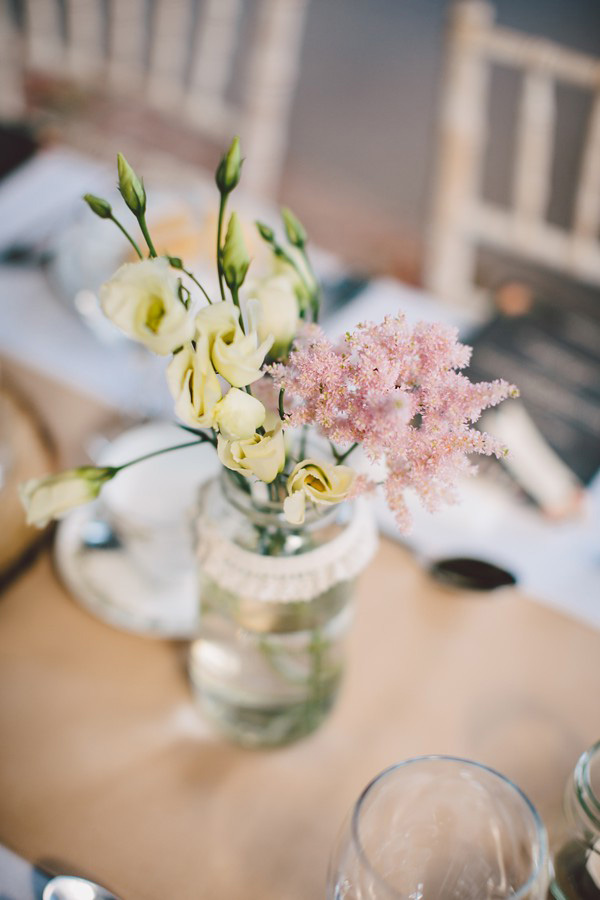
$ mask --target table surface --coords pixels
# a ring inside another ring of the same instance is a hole
[[[599,737],[600,633],[527,599],[515,588],[487,596],[449,591],[433,583],[402,546],[385,541],[360,583],[356,619],[349,644],[347,676],[338,706],[320,731],[295,745],[270,752],[248,751],[226,743],[202,721],[190,697],[185,674],[185,645],[142,638],[110,629],[79,608],[58,581],[48,551],[4,591],[0,601],[0,840],[27,858],[56,871],[76,870],[109,886],[126,900],[207,899],[216,900],[303,900],[323,896],[327,857],[343,818],[364,785],[381,769],[404,758],[433,752],[465,756],[498,768],[518,783],[532,799],[552,832],[560,820],[563,785],[579,754]],[[81,460],[82,439],[110,414],[92,401],[9,363],[9,373],[45,414],[66,465]]]

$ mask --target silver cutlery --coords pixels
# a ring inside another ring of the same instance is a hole
[[[74,876],[61,875],[53,878],[48,882],[43,891],[42,900],[120,900],[116,895],[99,885],[87,879]]]

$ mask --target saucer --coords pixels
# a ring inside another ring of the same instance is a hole
[[[115,627],[139,634],[163,638],[181,639],[192,638],[197,633],[199,608],[197,570],[195,564],[168,578],[158,579],[142,569],[127,548],[127,544],[114,540],[99,542],[93,538],[104,528],[110,536],[110,527],[101,517],[101,505],[97,501],[74,511],[61,521],[57,529],[55,543],[55,561],[62,580],[77,602],[96,617]]]

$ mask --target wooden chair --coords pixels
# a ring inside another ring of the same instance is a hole
[[[144,0],[24,0],[16,5],[21,15],[15,18],[7,0],[0,0],[0,116],[11,117],[26,111],[25,76],[32,73],[59,79],[140,105],[188,127],[194,134],[223,145],[236,133],[242,136],[245,155],[244,183],[249,192],[268,198],[276,193],[286,152],[289,114],[298,73],[300,49],[308,0],[260,0],[251,4],[236,0],[156,0],[151,5]],[[242,30],[248,39],[241,42]]]
[[[442,103],[437,184],[425,270],[425,286],[435,295],[462,306],[481,304],[474,286],[476,254],[479,247],[489,247],[600,287],[600,60],[569,50],[542,38],[527,36],[494,24],[494,7],[485,0],[464,0],[455,4],[451,12],[444,94]],[[556,115],[556,85],[558,81],[589,90],[593,97],[575,199],[572,223],[568,229],[549,223],[546,217],[550,194]],[[522,72],[522,91],[520,99],[510,208],[496,206],[482,197],[482,170],[489,123],[487,114],[491,68],[496,63]]]

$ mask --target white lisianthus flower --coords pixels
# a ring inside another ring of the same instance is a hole
[[[222,400],[217,403],[214,412],[215,422],[221,433],[227,440],[243,440],[249,438],[255,434],[257,428],[263,425],[266,415],[265,407],[260,401],[246,392],[237,388],[231,388]]]
[[[195,320],[195,327],[198,334],[206,335],[210,351],[218,334],[233,335],[239,327],[239,310],[231,301],[221,301],[203,307],[197,314]]]
[[[220,461],[226,467],[242,474],[247,477],[254,475],[266,483],[271,483],[284,468],[286,456],[283,434],[280,422],[271,431],[267,431],[264,435],[255,434],[251,437],[244,440],[230,441],[219,435],[217,450]]]
[[[52,519],[59,519],[76,506],[82,505],[96,498],[104,484],[115,476],[118,470],[113,467],[96,467],[88,466],[68,470],[58,474],[30,480],[19,486],[20,499],[25,509],[27,523],[42,528]]]
[[[195,321],[198,334],[205,334],[208,338],[212,361],[215,369],[221,375],[234,387],[239,388],[247,386],[262,377],[261,367],[273,341],[271,337],[259,344],[256,332],[252,331],[245,335],[239,323],[239,310],[227,300],[203,308],[198,314]]]
[[[249,315],[260,341],[266,340],[270,335],[274,339],[269,354],[276,359],[286,358],[291,343],[298,329],[299,319],[298,302],[294,285],[289,277],[283,274],[268,277],[251,286],[248,303]]]
[[[234,387],[238,388],[246,386],[261,378],[263,374],[261,367],[273,341],[270,336],[259,345],[256,332],[252,332],[245,336],[240,328],[231,340],[222,335],[217,336],[213,345],[212,356],[213,363],[217,371]]]
[[[196,427],[213,427],[215,423],[215,408],[222,396],[221,386],[210,359],[207,337],[200,334],[196,340],[195,350],[191,343],[186,344],[179,352],[175,354],[166,371],[167,382],[171,393],[175,401],[175,413],[183,422]]]
[[[355,481],[356,473],[352,468],[346,466],[323,463],[313,459],[307,459],[298,463],[290,475],[287,482],[288,496],[284,502],[284,513],[286,520],[293,524],[300,524],[304,523],[306,502],[308,500],[318,505],[334,505],[346,499]]]
[[[156,258],[125,264],[120,267],[112,278],[101,287],[100,294],[102,309],[108,318],[130,337],[140,342],[159,355],[167,355],[190,340],[194,334],[194,322],[178,296],[178,279],[165,258]]]

